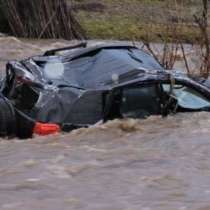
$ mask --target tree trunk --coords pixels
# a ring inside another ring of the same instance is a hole
[[[4,28],[7,24],[7,29],[12,35],[20,37],[35,38],[61,38],[70,40],[73,39],[84,39],[85,35],[84,31],[76,19],[72,11],[67,6],[66,0],[6,0],[0,0],[0,14],[2,14],[2,17],[0,17],[0,22],[4,22]]]

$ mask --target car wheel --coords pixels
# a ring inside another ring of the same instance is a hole
[[[15,135],[16,122],[15,117],[14,110],[11,104],[3,98],[0,98],[0,136],[3,137],[14,135]]]

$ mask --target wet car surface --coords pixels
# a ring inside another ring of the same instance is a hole
[[[46,51],[45,53],[37,56],[33,56],[19,61],[14,60],[10,61],[6,64],[6,75],[2,80],[1,84],[0,117],[0,136],[15,136],[21,138],[30,138],[35,134],[46,135],[63,131],[71,131],[76,128],[85,127],[117,118],[135,118],[133,119],[145,118],[151,115],[159,115],[166,116],[172,113],[183,112],[210,111],[210,89],[206,86],[194,80],[189,75],[174,70],[168,71],[161,66],[157,60],[145,51],[132,44],[108,44],[89,46],[84,42],[78,44]]]

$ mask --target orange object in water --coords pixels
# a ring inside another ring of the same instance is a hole
[[[56,124],[41,123],[37,122],[35,125],[33,132],[36,134],[43,136],[52,134],[59,133],[61,130],[60,126]]]

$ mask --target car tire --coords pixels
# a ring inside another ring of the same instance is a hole
[[[16,125],[15,113],[13,108],[11,104],[4,98],[0,98],[0,137],[12,136],[15,135]]]

